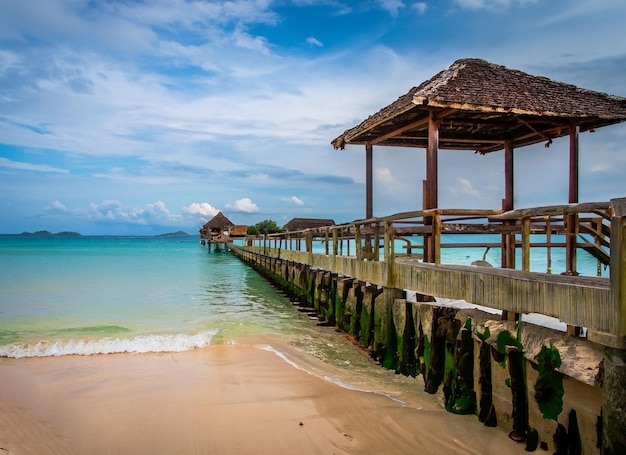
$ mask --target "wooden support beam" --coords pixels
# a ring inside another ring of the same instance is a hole
[[[580,127],[572,121],[570,124],[570,132],[569,177],[569,203],[579,203],[579,135]]]
[[[432,108],[429,112],[428,135],[428,143],[426,157],[426,179],[424,184],[423,205],[424,210],[437,208],[438,204],[438,159],[439,137],[439,121],[436,116],[436,114]],[[424,260],[427,262],[435,262],[435,244],[432,235],[426,235],[424,238]],[[433,222],[433,216],[427,216],[424,221],[426,226],[432,226]]]
[[[514,209],[514,155],[513,140],[505,140],[505,160],[504,164],[505,182],[505,196],[502,207],[503,211],[509,211]]]
[[[429,121],[428,125],[429,129],[428,139],[426,170],[426,189],[428,192],[425,199],[427,204],[423,209],[437,208],[438,204],[438,160],[439,138],[439,120],[433,110],[429,110]]]
[[[366,147],[366,218],[373,218],[373,147],[371,144],[367,144]]]
[[[522,270],[526,272],[530,272],[530,218],[526,217],[522,219]]]

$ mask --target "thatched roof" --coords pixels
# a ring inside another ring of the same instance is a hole
[[[306,218],[294,218],[283,226],[283,231],[296,231],[313,228],[317,228],[327,226],[334,226],[335,224],[334,220],[330,219]]]
[[[332,146],[343,149],[346,144],[363,144],[427,148],[429,111],[433,110],[441,121],[439,127],[439,148],[461,150],[468,149],[485,153],[503,149],[505,139],[513,140],[514,148],[542,142],[569,134],[569,127],[572,121],[583,131],[626,121],[626,98],[617,97],[513,70],[478,59],[461,59],[429,80],[412,89],[397,100],[333,140]]]
[[[219,230],[224,231],[229,230],[235,225],[220,211],[210,220],[203,226],[203,229],[208,230]]]

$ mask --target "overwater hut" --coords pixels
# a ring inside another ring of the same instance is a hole
[[[231,230],[236,226],[220,211],[200,229],[201,242],[207,241],[211,243],[224,243],[230,241]]]
[[[579,203],[578,175],[579,171],[579,133],[626,121],[626,99],[527,74],[479,59],[462,59],[456,61],[448,68],[416,87],[411,88],[407,93],[345,132],[331,142],[335,149],[344,149],[346,145],[357,144],[364,145],[366,153],[366,218],[373,217],[373,146],[417,147],[426,149],[426,178],[423,184],[423,210],[438,208],[438,151],[448,149],[473,151],[481,155],[503,150],[505,187],[502,203],[502,211],[514,210],[514,149],[543,142],[548,148],[554,139],[565,136],[570,137],[569,188],[568,203]],[[426,241],[425,261],[434,262],[433,242]]]
[[[316,228],[330,226],[334,226],[335,224],[334,220],[330,219],[312,218],[293,218],[287,223],[283,226],[283,230],[289,232],[298,231],[311,228]]]

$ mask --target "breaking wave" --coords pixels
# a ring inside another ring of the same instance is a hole
[[[89,355],[123,353],[176,352],[180,352],[205,347],[211,344],[211,340],[218,330],[211,330],[190,334],[160,335],[143,335],[132,338],[103,338],[95,340],[74,340],[42,341],[35,343],[14,343],[0,347],[0,357],[20,358],[33,357],[42,357],[72,355]]]

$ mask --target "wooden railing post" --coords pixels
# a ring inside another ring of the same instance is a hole
[[[362,259],[362,255],[361,234],[361,230],[360,225],[356,224],[354,225],[355,229],[355,247],[356,251],[355,253],[357,260],[361,260]]]
[[[523,217],[522,220],[522,270],[526,271],[530,271],[530,231],[531,221],[530,217]]]
[[[573,275],[578,275],[576,268],[576,252],[577,246],[578,224],[578,214],[574,213],[569,213],[565,216],[566,230],[566,274]]]
[[[616,319],[619,323],[619,335],[626,340],[626,198],[611,199],[611,205],[613,209],[613,215],[611,219],[610,258],[610,275],[611,285],[615,301]]]
[[[626,426],[626,413],[624,413],[624,403],[626,403],[626,259],[626,198],[611,199],[613,214],[611,221],[611,236],[610,277],[612,290],[615,302],[615,311],[614,316],[618,323],[618,347],[605,349],[604,368],[604,378],[602,392],[602,444],[603,454],[621,454],[626,453],[626,434],[624,430]]]
[[[374,254],[373,260],[378,261],[380,257],[380,224],[381,223],[377,222],[374,228],[374,241],[373,256]]]
[[[433,217],[432,227],[433,237],[433,255],[434,253],[433,262],[436,264],[441,264],[441,239],[442,223],[440,211],[436,211],[435,215]]]
[[[313,264],[313,235],[311,231],[307,229],[306,234],[306,250],[308,254],[309,259],[308,260],[311,265]]]
[[[386,286],[389,287],[395,285],[395,267],[394,234],[393,221],[386,221],[384,231],[384,259],[386,264],[387,270],[387,282]]]

